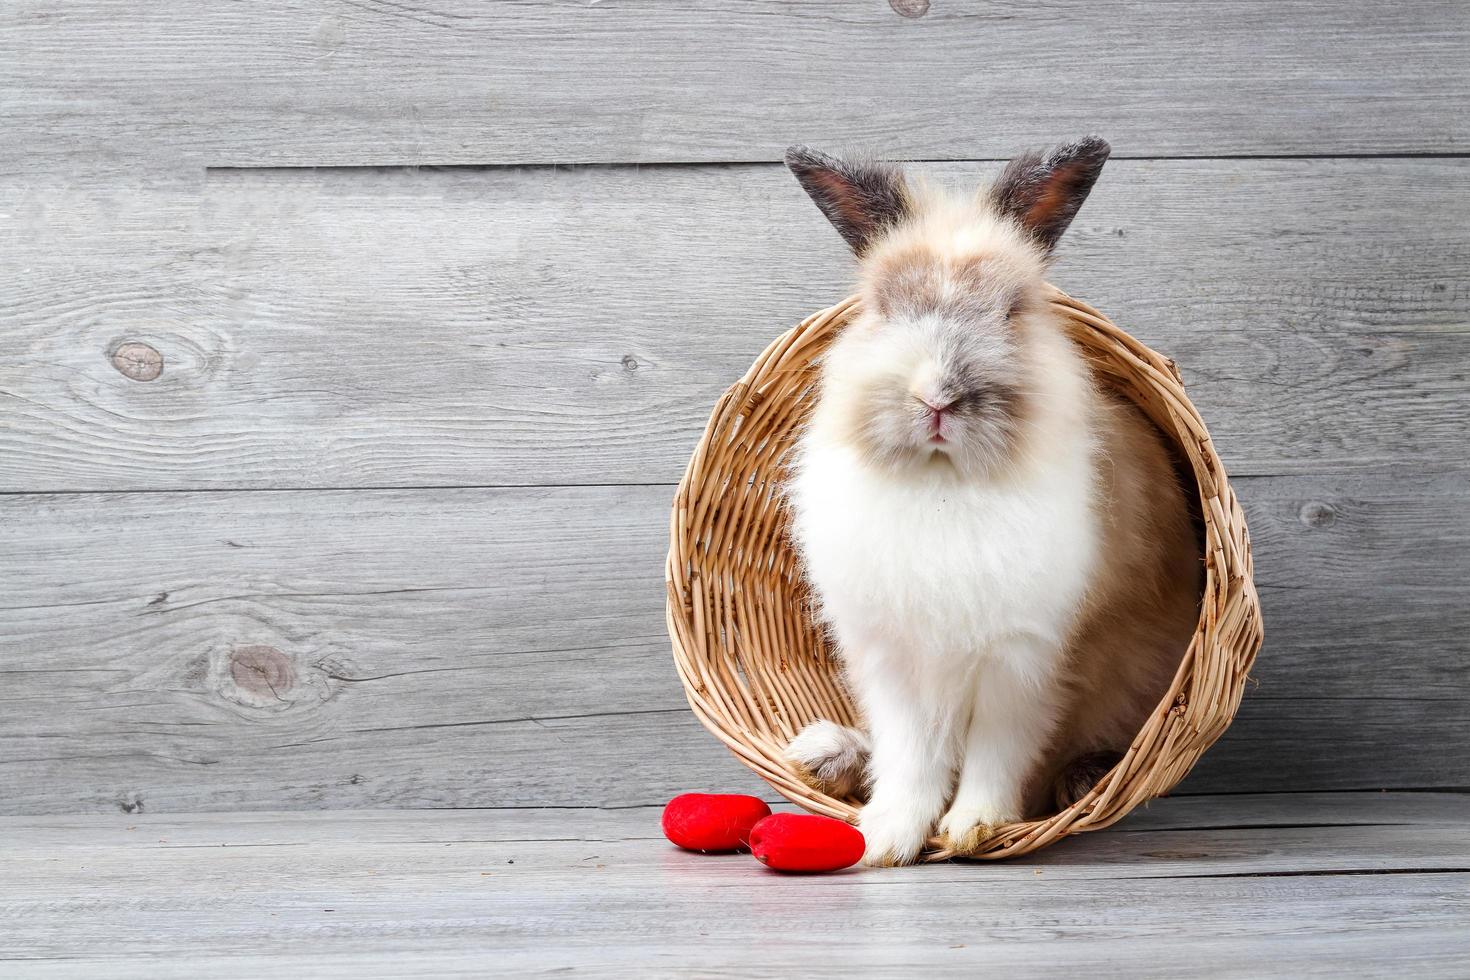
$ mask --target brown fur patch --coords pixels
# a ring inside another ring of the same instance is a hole
[[[1032,782],[1028,796],[1030,814],[1053,813],[1056,787],[1074,760],[1102,753],[1122,755],[1165,695],[1197,625],[1203,586],[1203,565],[1189,497],[1179,482],[1175,463],[1157,429],[1137,407],[1118,396],[1100,392],[1097,422],[1102,447],[1095,507],[1105,529],[1100,563],[1069,646],[1066,679],[1070,708],[1047,756],[1050,761]]]
[[[899,311],[913,311],[921,309],[934,298],[942,286],[941,273],[934,256],[929,250],[917,245],[910,246],[886,252],[876,259],[866,271],[866,276],[879,313],[889,318]]]

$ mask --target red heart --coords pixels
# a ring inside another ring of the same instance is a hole
[[[662,814],[662,828],[666,837],[679,847],[702,852],[726,852],[735,851],[748,846],[751,829],[755,824],[771,814],[769,806],[758,798],[746,795],[688,793],[676,797],[667,804]]]
[[[818,815],[782,813],[763,818],[751,830],[749,839],[753,856],[772,869],[791,872],[828,872],[848,867],[860,861],[865,849],[865,841],[860,831],[842,821]]]

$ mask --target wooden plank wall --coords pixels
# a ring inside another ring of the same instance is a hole
[[[688,715],[663,636],[661,562],[671,488],[715,398],[777,331],[847,293],[852,268],[838,240],[776,161],[788,142],[866,146],[952,183],[981,181],[1013,150],[1097,130],[1117,154],[1063,249],[1054,279],[1179,361],[1251,518],[1269,638],[1239,721],[1184,785],[1187,793],[1470,786],[1470,497],[1467,493],[1470,223],[1470,8],[1458,1],[1352,5],[1283,2],[1006,4],[923,1],[477,3],[436,0],[223,4],[16,1],[0,9],[0,741],[0,812],[616,805],[654,803],[683,788],[756,785]]]

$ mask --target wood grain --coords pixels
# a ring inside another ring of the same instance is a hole
[[[708,856],[677,851],[656,836],[657,811],[529,811],[158,817],[147,815],[0,819],[0,855],[7,872],[0,894],[7,938],[0,959],[7,976],[250,976],[287,971],[313,976],[539,975],[575,969],[611,977],[690,972],[717,977],[851,976],[854,962],[874,972],[972,976],[998,967],[1008,975],[1031,974],[1037,965],[1094,976],[1177,976],[1182,959],[1198,959],[1201,975],[1337,976],[1411,971],[1417,977],[1458,977],[1470,947],[1463,927],[1467,825],[1462,809],[1403,795],[1336,794],[1339,812],[1371,811],[1377,822],[1337,824],[1319,799],[1303,799],[1294,825],[1262,824],[1282,816],[1280,800],[1242,797],[1157,802],[1153,813],[1208,808],[1214,825],[1113,831],[1072,840],[1026,862],[853,871],[819,878],[772,875],[746,855]]]
[[[75,891],[74,882],[44,873],[60,856],[67,865],[106,873],[110,863],[138,861],[125,852],[146,851],[155,873],[134,883],[132,896],[140,901],[193,894],[214,897],[224,880],[256,878],[262,885],[289,874],[328,880],[352,876],[365,867],[417,890],[428,880],[492,870],[490,877],[530,878],[550,890],[633,894],[654,889],[668,878],[668,859],[699,859],[674,850],[659,833],[657,808],[637,810],[638,824],[612,819],[618,811],[595,811],[586,835],[568,833],[557,811],[532,811],[532,820],[516,821],[525,836],[519,838],[501,829],[498,810],[484,810],[470,836],[438,835],[438,813],[399,813],[397,825],[420,824],[416,839],[387,841],[354,838],[344,827],[328,838],[308,827],[308,845],[281,826],[272,841],[244,844],[231,833],[211,829],[210,814],[165,822],[201,828],[188,836],[207,838],[207,843],[178,845],[145,816],[125,817],[131,842],[109,845],[25,847],[26,823],[14,825],[22,840],[1,850],[12,874],[9,888],[21,888],[38,900],[62,900]],[[990,862],[993,872],[956,861],[927,874],[904,871],[902,877],[929,885],[1014,886],[1022,877],[1056,883],[1116,879],[1232,878],[1271,874],[1363,874],[1401,871],[1464,872],[1468,828],[1463,819],[1452,823],[1245,828],[1135,832],[1119,829],[1091,834],[1018,862]],[[760,880],[764,870],[745,854],[729,877],[749,883]],[[609,880],[604,889],[586,888],[589,850]],[[313,825],[332,825],[335,813],[312,814]],[[354,852],[374,847],[372,863],[360,863]],[[876,873],[859,871],[847,876],[849,886]],[[1216,800],[1223,820],[1234,808]]]
[[[153,929],[185,928],[192,936],[226,935],[217,945],[235,944],[232,952],[206,954],[186,947],[134,955],[59,956],[11,964],[15,978],[90,978],[102,974],[121,980],[195,980],[200,976],[254,980],[263,974],[347,980],[485,975],[487,961],[509,976],[554,977],[572,971],[633,980],[649,977],[650,963],[666,973],[735,980],[784,980],[795,969],[805,977],[841,979],[852,975],[851,956],[874,974],[901,974],[917,965],[930,977],[967,977],[993,969],[1024,976],[1039,962],[1097,978],[1177,977],[1176,957],[1202,956],[1240,971],[1214,970],[1204,976],[1255,977],[1283,968],[1298,977],[1336,978],[1359,971],[1376,976],[1407,972],[1427,980],[1461,980],[1465,953],[1462,933],[1442,912],[1456,903],[1452,888],[1467,881],[1437,874],[1411,880],[1338,879],[1309,889],[1256,880],[1232,891],[1229,903],[1213,897],[1209,883],[1192,883],[1175,890],[1158,883],[1122,906],[1127,912],[1152,922],[1150,899],[1161,906],[1188,901],[1195,910],[1185,919],[1174,904],[1161,920],[1173,933],[1135,938],[1102,951],[1092,944],[1041,943],[1023,937],[1057,934],[1007,915],[987,943],[974,942],[970,919],[956,924],[952,933],[904,941],[895,928],[847,940],[838,922],[792,901],[776,910],[804,924],[787,945],[753,948],[747,936],[734,930],[717,941],[660,935],[633,941],[624,935],[589,948],[559,946],[553,955],[536,939],[498,943],[471,935],[450,938],[419,920],[439,922],[462,912],[462,905],[401,908],[392,927],[416,929],[427,938],[373,937],[336,953],[317,953],[309,940],[295,938],[343,918],[313,910],[295,916],[287,949],[279,951],[270,931],[241,938],[215,915],[154,916]],[[1077,905],[1065,901],[1046,907],[1047,915],[1078,916],[1081,901],[1110,908],[1110,888],[1085,889]],[[1357,922],[1383,918],[1396,931],[1346,935],[1327,924],[1344,913]],[[921,917],[930,901],[973,903],[972,893],[958,887],[937,896],[921,895],[902,912]],[[681,909],[629,909],[627,916],[677,916]],[[763,897],[756,892],[723,896],[759,907]],[[1117,928],[1114,922],[1089,919],[1104,934]],[[595,917],[600,911],[577,906],[569,914]],[[391,910],[372,908],[367,916],[389,918]],[[1190,931],[1196,920],[1209,923],[1199,936]],[[1271,919],[1259,919],[1249,904],[1266,909]],[[845,941],[826,946],[832,934]],[[1256,939],[1262,925],[1270,934]],[[150,928],[146,920],[131,929]]]
[[[853,271],[840,241],[779,166],[634,169],[217,173],[202,184],[119,185],[12,178],[0,183],[9,262],[23,272],[0,287],[0,457],[0,491],[657,483],[676,480],[715,399],[777,332],[849,292]],[[1470,462],[1464,435],[1470,400],[1463,367],[1470,328],[1470,160],[1115,162],[1070,233],[1053,278],[1177,361],[1232,473],[1246,475],[1457,466]],[[134,379],[116,366],[123,344],[147,344],[163,361],[154,380]],[[936,179],[972,184],[994,171],[989,164],[920,167]]]
[[[1100,130],[1127,156],[1460,152],[1470,134],[1464,107],[1470,97],[1470,11],[1456,0],[1351,5],[1232,0],[1203,4],[1097,0],[1040,5],[938,3],[916,19],[879,0],[857,3],[707,0],[674,4],[352,0],[305,6],[275,0],[209,6],[92,0],[59,11],[43,0],[7,3],[0,18],[0,96],[8,139],[0,147],[0,172],[177,170],[214,165],[466,164],[776,160],[788,143],[856,141],[908,159],[1002,158],[1022,146]]]
[[[669,487],[15,495],[0,497],[5,608],[0,610],[0,775],[3,812],[231,810],[235,809],[649,804],[694,787],[760,790],[760,785],[700,728],[686,709],[663,634],[661,577]],[[1470,685],[1459,656],[1470,620],[1437,568],[1460,560],[1470,519],[1462,483],[1439,477],[1353,477],[1335,481],[1302,477],[1242,479],[1240,488],[1259,534],[1256,557],[1265,590],[1268,641],[1239,721],[1183,787],[1182,792],[1450,787],[1470,782]],[[1331,524],[1308,505],[1334,508]]]
[[[182,848],[368,844],[372,845],[481,843],[568,840],[625,842],[660,840],[661,805],[610,808],[584,807],[419,810],[241,811],[194,814],[63,813],[0,817],[8,849],[64,856],[65,852],[93,848]],[[1136,808],[1107,835],[1193,831],[1374,826],[1463,826],[1466,816],[1464,792],[1304,792],[1291,794],[1177,795]],[[1064,859],[1053,862],[1060,873],[1084,878],[1096,873],[1092,865]],[[1011,863],[976,862],[959,865],[962,876],[1014,867]],[[1107,839],[1090,836],[1067,838],[1066,847],[1085,844],[1089,855]],[[794,807],[773,793],[765,795],[775,810],[796,812]],[[1027,866],[1046,857],[1042,851],[1028,858]]]

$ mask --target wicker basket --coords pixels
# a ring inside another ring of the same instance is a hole
[[[858,307],[856,297],[814,315],[773,342],[719,401],[674,497],[667,571],[667,616],[675,660],[692,709],[702,723],[782,795],[810,811],[853,821],[859,809],[854,802],[830,797],[806,785],[782,758],[783,746],[807,723],[819,717],[853,725],[856,715],[827,638],[812,622],[809,598],[785,529],[786,514],[779,496],[784,460],[813,397],[817,356]],[[1169,791],[1227,727],[1239,705],[1245,680],[1263,635],[1246,524],[1202,420],[1187,398],[1176,365],[1119,329],[1096,310],[1055,290],[1051,301],[1099,377],[1133,399],[1175,444],[1192,469],[1198,487],[1204,526],[1205,585],[1200,623],[1171,687],[1123,759],[1086,797],[1048,819],[1010,824],[966,857],[998,858],[1028,853],[1071,833],[1099,829],[1118,820],[1140,803]],[[957,856],[931,841],[930,860]]]

